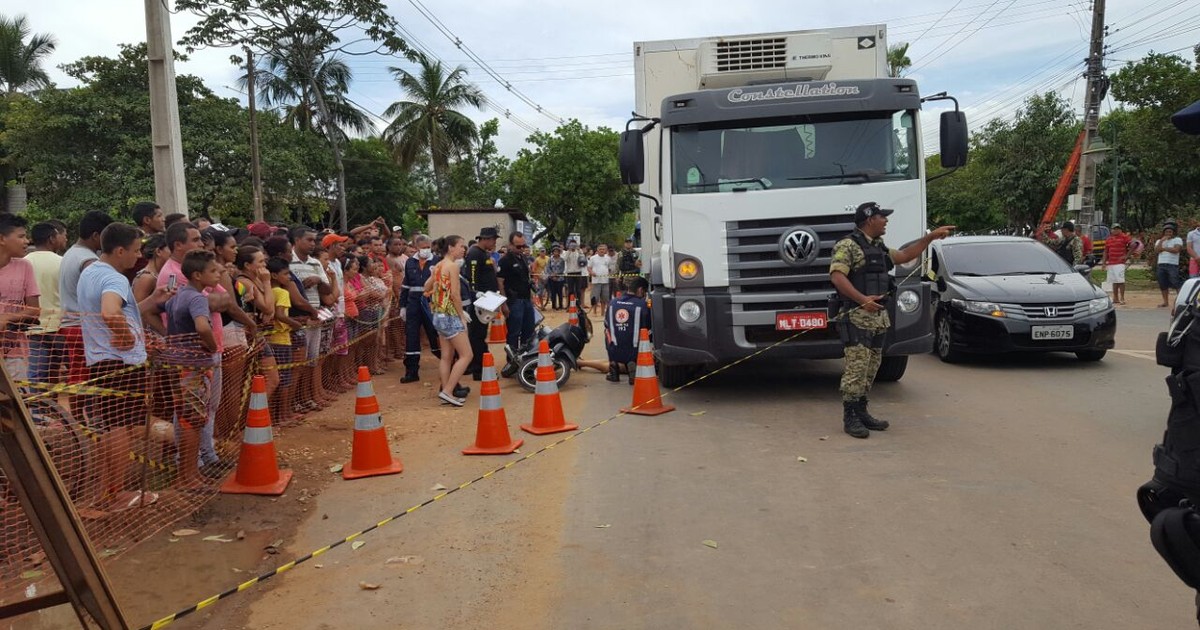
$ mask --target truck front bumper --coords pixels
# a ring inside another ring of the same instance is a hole
[[[804,359],[829,359],[843,357],[843,347],[835,326],[802,332],[774,330],[775,311],[738,312],[736,317],[728,289],[721,288],[681,291],[660,288],[651,292],[654,341],[657,359],[668,365],[686,365],[717,364],[745,357],[772,346],[771,352]],[[929,284],[921,282],[911,282],[899,287],[897,294],[906,290],[915,290],[921,301],[913,313],[896,313],[895,300],[888,302],[892,325],[885,341],[885,355],[902,355],[926,353],[934,348],[933,323]],[[679,318],[679,307],[689,300],[700,305],[700,317],[692,324]],[[808,305],[795,310],[824,310],[824,306]]]

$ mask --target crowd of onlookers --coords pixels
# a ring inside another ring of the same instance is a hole
[[[479,378],[478,323],[467,306],[475,292],[490,289],[484,281],[473,287],[458,262],[470,249],[492,259],[492,274],[506,259],[516,272],[500,272],[498,284],[515,308],[524,275],[530,302],[540,309],[566,309],[568,296],[577,296],[580,308],[602,313],[624,277],[638,275],[639,261],[631,240],[619,248],[581,246],[573,239],[533,251],[518,233],[496,248],[495,229],[485,228],[491,240],[437,239],[415,234],[411,243],[382,219],[342,232],[255,222],[243,228],[163,212],[157,204],[145,201],[132,207],[132,222],[122,222],[99,210],[86,213],[75,226],[52,220],[31,225],[20,215],[0,214],[0,296],[4,362],[10,376],[27,397],[54,397],[97,436],[98,494],[81,512],[94,517],[157,499],[149,490],[130,490],[130,451],[151,422],[163,424],[170,437],[175,489],[206,490],[230,468],[218,455],[216,443],[235,434],[242,420],[251,374],[263,375],[273,421],[285,426],[329,405],[337,394],[354,389],[359,365],[379,375],[394,361],[404,358],[408,383],[421,353],[421,310],[436,324],[438,306],[472,329],[470,345],[442,344],[443,327],[429,331],[429,351],[448,357],[441,377],[451,403],[461,406],[468,388],[457,384],[465,370]],[[444,276],[460,275],[461,283],[440,293],[427,267],[445,260],[454,265]],[[519,323],[514,344],[527,341],[529,324]],[[70,384],[60,396],[50,388]]]

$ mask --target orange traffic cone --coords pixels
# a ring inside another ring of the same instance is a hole
[[[343,478],[349,480],[372,476],[401,473],[404,465],[398,460],[393,460],[368,367],[362,365],[359,369],[355,409],[354,429],[351,461],[343,467]]]
[[[220,487],[220,492],[234,494],[282,495],[293,475],[293,470],[279,470],[273,442],[270,414],[268,407],[265,378],[261,374],[253,377],[245,430],[236,472]]]
[[[640,333],[639,350],[635,375],[632,406],[621,409],[621,412],[640,415],[658,415],[674,410],[675,406],[662,404],[649,337],[649,331],[643,328]]]
[[[497,378],[493,355],[489,352],[482,356],[482,381],[480,385],[480,408],[478,414],[476,444],[462,451],[464,455],[499,454],[508,454],[513,452],[523,444],[523,440],[513,441],[509,433],[506,414],[503,408],[500,395],[500,387]]]
[[[569,309],[568,307],[569,324],[574,327],[574,326],[579,326],[578,312],[575,294],[571,294],[569,300]]]
[[[497,311],[490,324],[489,329],[489,333],[487,341],[488,344],[505,343],[508,332],[506,323],[502,314]]]
[[[519,425],[522,430],[535,435],[540,435],[577,430],[579,425],[566,423],[560,395],[557,386],[556,372],[547,340],[542,338],[539,345],[539,351],[532,424]]]

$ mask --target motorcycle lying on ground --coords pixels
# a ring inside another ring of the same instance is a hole
[[[562,388],[569,379],[571,371],[578,368],[577,363],[592,334],[592,325],[585,314],[579,313],[579,325],[573,326],[568,322],[549,330],[537,319],[533,338],[519,349],[506,344],[505,349],[508,361],[501,372],[502,376],[511,377],[515,376],[523,388],[530,392],[535,392],[538,351],[541,339],[546,339],[550,348],[558,388]]]

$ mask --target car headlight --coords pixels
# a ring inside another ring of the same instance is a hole
[[[699,271],[699,265],[696,260],[688,258],[678,263],[677,270],[679,277],[685,280],[691,280],[695,278]]]
[[[1002,307],[998,303],[976,301],[957,299],[952,299],[950,304],[954,307],[966,312],[989,315],[995,317],[1004,317],[1005,313]]]
[[[898,295],[897,302],[900,309],[903,313],[912,313],[920,306],[920,299],[916,292],[911,290],[904,290]]]
[[[1107,296],[1105,297],[1093,299],[1088,302],[1088,312],[1091,314],[1103,312],[1111,308],[1112,304],[1111,299]]]
[[[702,310],[698,302],[692,300],[688,300],[681,303],[678,309],[678,315],[681,320],[687,323],[694,323],[699,320]]]

